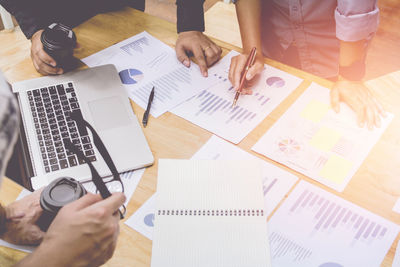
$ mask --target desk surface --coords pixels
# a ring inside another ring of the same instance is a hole
[[[282,165],[280,167],[296,175],[302,179],[317,185],[335,194],[394,222],[400,224],[400,215],[393,212],[392,208],[400,194],[400,149],[400,104],[400,71],[387,76],[369,82],[369,85],[383,102],[387,110],[395,114],[395,118],[342,193],[338,193]],[[143,130],[155,157],[155,164],[146,170],[141,181],[128,206],[127,218],[132,215],[155,191],[156,187],[157,162],[159,158],[169,158],[188,159],[211,137],[211,133],[168,112],[156,119],[152,118],[148,126]],[[174,45],[177,37],[175,25],[135,10],[127,8],[122,11],[99,15],[86,22],[75,29],[81,47],[75,55],[79,58],[83,58],[145,30],[170,46]],[[105,266],[150,266],[151,252],[151,241],[121,222],[121,232],[116,250],[113,257]],[[266,60],[267,63],[304,79],[305,81],[237,146],[253,154],[251,148],[308,86],[314,81],[330,88],[330,82],[270,60]],[[12,82],[38,77],[28,54],[25,59],[18,63],[16,67],[6,72],[7,79]],[[0,192],[0,198],[5,205],[15,199],[22,189],[6,178]],[[0,248],[0,266],[9,266],[25,256],[25,253],[5,248]],[[384,260],[382,266],[391,266],[398,237]],[[229,50],[238,48],[226,43],[215,40],[223,49],[225,55]],[[144,110],[132,102],[132,106],[139,119],[143,114]],[[257,155],[266,161],[276,164],[267,158]]]

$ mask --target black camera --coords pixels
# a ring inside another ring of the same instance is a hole
[[[84,196],[87,192],[81,183],[72,178],[68,177],[62,177],[55,180],[47,186],[43,190],[40,197],[40,204],[43,211],[41,216],[38,221],[38,225],[43,231],[47,231],[48,228],[60,209],[64,206]]]
[[[42,41],[44,51],[54,59],[57,63],[57,67],[60,67],[67,71],[74,69],[77,65],[77,60],[73,56],[73,51],[77,43],[76,36],[72,29],[67,26],[60,23],[53,23],[46,28],[42,33],[41,38],[41,43]]]

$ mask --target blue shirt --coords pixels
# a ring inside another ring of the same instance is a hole
[[[370,40],[376,31],[379,23],[379,10],[377,7],[377,0],[262,0],[262,36],[263,52],[265,56],[278,60],[289,46],[294,45],[297,49],[302,69],[306,71],[322,77],[332,77],[337,76],[339,63],[339,40],[348,41]]]

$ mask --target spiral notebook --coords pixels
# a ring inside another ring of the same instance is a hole
[[[267,227],[262,188],[261,167],[257,161],[173,160],[165,159],[159,161],[156,209],[154,224],[154,234],[151,267],[243,267],[248,266],[255,267],[261,267],[271,266],[267,233]]]

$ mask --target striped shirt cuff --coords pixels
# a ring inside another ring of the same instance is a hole
[[[365,39],[369,39],[377,30],[379,23],[379,10],[377,7],[372,11],[367,13],[350,15],[346,16],[341,14],[338,9],[335,10],[336,30],[336,35],[338,39],[349,42],[353,42]]]

